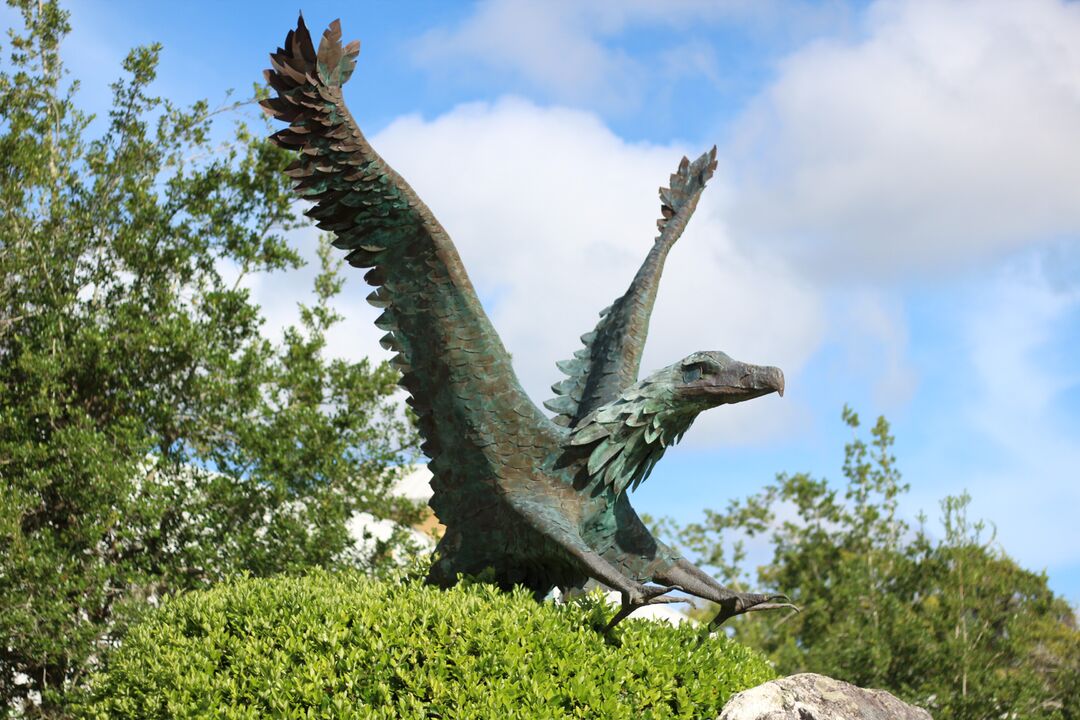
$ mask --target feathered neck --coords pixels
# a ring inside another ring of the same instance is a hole
[[[569,443],[573,446],[586,447],[593,445],[588,457],[588,474],[594,481],[613,488],[616,496],[629,487],[632,491],[645,480],[668,447],[678,442],[704,406],[676,400],[671,383],[647,379],[629,388],[616,400],[593,411],[571,430]]]

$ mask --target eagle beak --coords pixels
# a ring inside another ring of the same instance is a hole
[[[773,387],[781,398],[784,396],[785,386],[785,379],[782,371],[776,367],[769,366],[765,368],[769,376],[766,382],[771,382]]]
[[[711,377],[705,377],[683,386],[680,392],[690,398],[707,399],[714,404],[729,404],[741,402],[776,392],[782,397],[785,389],[785,379],[782,371],[778,367],[752,365],[739,362],[733,362],[721,372]]]

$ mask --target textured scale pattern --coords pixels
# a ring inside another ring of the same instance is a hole
[[[560,443],[559,433],[528,398],[514,374],[509,357],[480,304],[452,242],[426,206],[403,179],[371,148],[344,104],[340,86],[352,73],[360,44],[341,45],[340,23],[334,22],[323,36],[317,54],[301,17],[296,31],[290,31],[283,46],[270,56],[272,67],[264,76],[277,95],[261,102],[266,112],[290,125],[271,137],[275,143],[298,154],[287,170],[300,196],[315,203],[306,213],[323,229],[335,233],[334,245],[349,252],[345,259],[354,267],[369,268],[364,279],[377,288],[367,300],[383,311],[375,324],[386,332],[381,345],[396,353],[393,363],[400,370],[424,440],[422,448],[431,460],[434,511],[444,524],[454,529],[471,517],[484,518],[483,510],[497,498],[497,485],[508,480],[526,479],[540,462],[534,447],[514,440],[546,435],[550,444]]]
[[[627,490],[635,490],[647,478],[668,447],[678,443],[695,418],[700,408],[683,406],[672,401],[670,384],[647,379],[622,392],[615,401],[602,406],[585,417],[572,430],[569,445],[589,448],[587,468],[589,474],[598,478],[617,495]]]
[[[414,408],[433,479],[431,506],[446,529],[427,580],[444,586],[456,583],[459,575],[492,572],[503,588],[522,583],[541,598],[554,586],[574,587],[594,578],[621,592],[625,604],[612,623],[658,595],[643,584],[657,581],[715,601],[731,610],[734,595],[654,539],[628,502],[626,489],[636,487],[709,402],[695,400],[685,370],[689,357],[635,384],[652,306],[666,255],[682,232],[716,166],[715,148],[692,163],[684,158],[662,195],[660,234],[627,292],[608,309],[573,359],[559,365],[569,377],[554,387],[557,397],[547,405],[558,414],[553,422],[526,396],[513,370],[509,356],[481,306],[450,237],[411,188],[370,146],[344,104],[341,88],[355,68],[359,43],[342,44],[340,25],[332,22],[316,50],[302,17],[272,57],[266,79],[274,93],[261,103],[267,113],[288,125],[271,139],[297,156],[286,170],[299,196],[313,203],[307,214],[333,235],[351,265],[366,269],[365,280],[375,288],[367,300],[382,311],[376,322]],[[753,367],[735,363],[736,371],[721,387],[740,391],[742,379],[756,377]]]

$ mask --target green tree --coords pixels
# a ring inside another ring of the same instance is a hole
[[[898,514],[898,498],[906,491],[892,453],[893,438],[884,417],[873,426],[869,444],[858,435],[859,417],[846,407],[842,417],[855,433],[845,449],[842,492],[806,474],[782,474],[760,494],[731,503],[725,512],[707,511],[704,521],[676,530],[679,541],[735,585],[767,588],[788,593],[803,612],[783,618],[737,618],[730,629],[736,638],[768,654],[782,674],[816,671],[868,687],[883,688],[929,709],[937,720],[991,718],[1080,718],[1080,636],[1071,607],[1048,589],[1046,576],[1022,569],[986,536],[987,526],[967,519],[968,495],[942,500],[942,532],[932,536],[923,517],[913,529]],[[754,582],[742,570],[746,555],[742,544],[746,538],[766,537],[774,549],[771,561],[758,569]]]
[[[26,28],[8,32],[7,62],[0,62],[0,343],[0,705],[29,715],[62,716],[66,699],[146,604],[181,590],[200,588],[239,571],[262,575],[319,566],[382,567],[392,547],[363,558],[351,549],[345,522],[356,510],[406,520],[416,509],[392,504],[385,492],[415,438],[391,402],[397,374],[387,366],[329,360],[324,355],[326,330],[339,320],[329,304],[342,283],[324,245],[313,305],[302,307],[301,322],[274,345],[260,334],[261,314],[244,285],[244,277],[298,267],[300,260],[283,235],[298,224],[281,171],[288,158],[239,123],[224,147],[211,140],[211,122],[236,105],[212,110],[205,101],[184,109],[151,94],[160,47],[135,48],[126,58],[103,135],[90,138],[91,119],[76,103],[78,84],[67,79],[59,50],[69,19],[55,1],[9,0],[22,14]]]

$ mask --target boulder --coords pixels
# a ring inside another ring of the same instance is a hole
[[[817,674],[805,673],[771,681],[739,693],[732,697],[721,712],[720,720],[933,720],[928,712],[903,702],[885,691],[861,688],[846,682]]]

